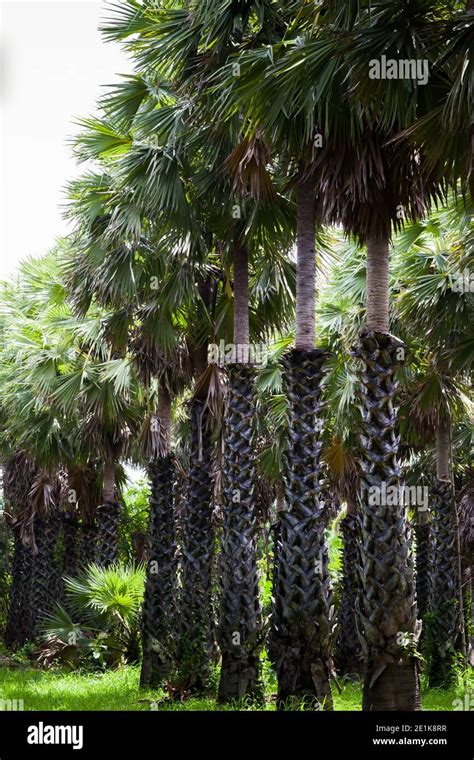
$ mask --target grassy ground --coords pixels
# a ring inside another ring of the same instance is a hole
[[[163,692],[144,690],[139,689],[138,680],[139,670],[131,666],[101,674],[93,673],[68,673],[57,670],[44,671],[29,669],[0,669],[0,700],[23,700],[23,708],[28,711],[43,710],[64,711],[71,710],[111,711],[129,710],[133,711],[166,710],[220,710],[214,699],[191,699],[170,703]],[[461,684],[455,689],[449,691],[433,690],[423,690],[423,706],[425,710],[453,710],[457,700],[464,702],[466,692],[474,692],[474,681],[468,686]],[[359,684],[344,684],[340,695],[334,688],[335,706],[338,711],[360,711],[361,691]],[[270,694],[265,709],[274,711],[274,705]],[[252,709],[244,706],[239,709]]]

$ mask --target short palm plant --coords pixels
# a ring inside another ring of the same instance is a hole
[[[142,566],[116,564],[105,568],[92,564],[74,578],[65,577],[65,598],[63,607],[58,605],[54,613],[47,617],[44,629],[45,653],[56,652],[66,661],[90,661],[108,665],[138,661],[140,650],[140,631],[139,620],[144,591],[145,572]]]

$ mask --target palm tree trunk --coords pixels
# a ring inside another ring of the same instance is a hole
[[[295,344],[298,349],[312,351],[315,347],[315,323],[316,287],[315,229],[316,204],[314,192],[314,184],[307,180],[300,180],[298,187],[297,200],[297,289],[296,312],[296,339]]]
[[[6,646],[13,650],[22,646],[33,639],[34,635],[31,612],[31,593],[33,570],[33,555],[30,547],[23,543],[20,533],[20,527],[17,523],[13,528],[14,544],[12,567],[12,582],[4,638]]]
[[[149,464],[149,475],[151,484],[150,507],[145,591],[142,614],[142,636],[143,656],[140,682],[141,686],[158,687],[171,676],[176,664],[176,638],[177,616],[176,604],[177,592],[177,553],[175,537],[174,490],[175,476],[175,466],[171,451],[171,429],[172,407],[171,397],[166,386],[162,383],[159,388],[157,415],[160,431],[160,445],[161,455]]]
[[[189,473],[182,520],[182,589],[180,603],[180,613],[181,625],[179,655],[180,669],[184,675],[184,688],[195,693],[204,690],[209,686],[210,666],[215,653],[214,614],[212,595],[212,575],[214,547],[212,460],[213,451],[212,436],[212,418],[207,403],[207,386],[202,380],[208,366],[208,340],[202,344],[191,346],[190,353],[195,379],[195,391],[189,407],[190,431],[189,458]],[[199,290],[206,312],[211,313],[212,281],[208,276],[199,283]]]
[[[346,516],[340,524],[343,540],[342,580],[342,591],[338,617],[338,632],[336,644],[336,663],[338,672],[342,675],[359,675],[361,671],[361,650],[357,632],[356,609],[359,590],[357,569],[358,553],[357,545],[359,538],[355,503],[348,503]]]
[[[243,246],[235,245],[233,259],[234,269],[234,342],[237,346],[248,345],[250,340],[249,335],[249,275],[248,268],[249,266],[247,249]]]
[[[437,426],[436,435],[436,462],[437,478],[440,480],[452,480],[451,447],[451,426],[449,420],[441,420]]]
[[[116,468],[114,459],[110,459],[104,463],[103,486],[103,504],[98,508],[96,513],[97,531],[97,546],[96,561],[102,567],[108,567],[118,561],[119,547],[119,532],[120,526],[121,506],[115,498],[115,482]]]
[[[61,573],[55,559],[56,548],[61,528],[61,519],[59,511],[55,511],[47,516],[37,516],[35,523],[35,532],[36,552],[33,559],[34,573],[31,594],[31,602],[34,632],[36,636],[40,633],[46,616],[50,614],[55,604],[61,596]]]
[[[261,697],[258,656],[262,641],[262,623],[258,580],[256,523],[254,494],[255,476],[255,417],[254,372],[249,366],[242,364],[228,365],[228,392],[224,439],[224,472],[222,550],[220,561],[220,610],[217,637],[222,655],[222,662],[218,698],[221,703],[248,697]],[[234,345],[240,346],[249,344],[248,255],[244,247],[236,246],[234,250]]]
[[[368,239],[367,244],[366,287],[366,331],[389,333],[389,239],[379,238],[381,239]]]
[[[400,484],[400,471],[398,463],[399,437],[396,431],[398,409],[396,403],[398,387],[395,376],[400,357],[401,342],[389,334],[388,290],[389,276],[389,238],[367,240],[367,330],[361,334],[357,353],[362,363],[361,386],[361,422],[359,462],[361,474],[359,505],[361,537],[360,548],[360,581],[362,592],[359,596],[358,622],[365,667],[363,710],[421,710],[417,661],[413,651],[419,638],[410,528],[403,499],[396,499],[396,505],[383,503],[383,486],[399,488]]]
[[[419,512],[418,522],[415,527],[416,545],[416,586],[418,613],[422,620],[430,610],[432,597],[431,590],[431,579],[430,575],[433,560],[432,545],[432,533],[428,515],[426,512]]]
[[[463,636],[462,596],[460,570],[459,541],[455,498],[452,477],[451,452],[451,428],[448,420],[441,420],[437,429],[436,444],[437,478],[433,488],[433,540],[435,561],[432,565],[432,612],[433,618],[430,626],[428,679],[431,687],[448,687],[454,683],[456,676],[454,667],[456,650]]]
[[[27,538],[23,534],[25,528],[32,523],[29,496],[37,467],[20,451],[13,454],[4,467],[3,476],[4,497],[9,511],[13,516],[13,522],[14,550],[12,568],[12,583],[10,594],[5,634],[6,645],[12,648],[19,647],[34,639],[34,625],[31,596],[33,584],[34,566],[32,547],[32,535]]]
[[[469,187],[471,195],[471,198],[474,197],[474,122],[472,122],[469,129],[468,136],[468,141],[470,145],[470,160],[469,183]]]
[[[181,634],[179,660],[181,669],[185,675],[185,686],[188,691],[198,692],[208,687],[211,661],[214,649],[213,641],[212,576],[214,534],[212,516],[212,455],[211,416],[203,401],[193,398],[190,409],[190,461],[188,487],[184,518],[182,564]]]
[[[472,564],[465,570],[466,581],[465,596],[466,600],[465,607],[465,627],[469,636],[469,640],[467,648],[467,663],[474,669],[474,568]]]
[[[103,504],[97,508],[96,516],[97,526],[97,563],[102,567],[108,567],[118,561],[118,549],[121,507],[115,498],[115,463],[112,458],[104,463],[103,498]]]
[[[104,503],[110,502],[110,503],[114,502],[115,498],[115,464],[114,460],[107,460],[104,465],[103,486],[103,499]]]
[[[75,514],[66,511],[63,515],[63,538],[64,542],[63,561],[63,574],[71,577],[77,574],[79,563],[79,524]]]
[[[318,425],[321,409],[321,381],[327,354],[315,348],[315,205],[313,185],[302,179],[298,185],[296,346],[284,359],[284,377],[288,406],[288,450],[285,469],[285,509],[279,513],[280,525],[276,547],[274,594],[276,600],[273,621],[274,629],[272,651],[278,679],[278,708],[294,707],[298,704],[330,710],[333,706],[330,679],[332,668],[330,649],[332,630],[331,595],[321,487],[322,474],[320,429]]]
[[[97,562],[97,527],[95,522],[88,521],[90,522],[84,522],[80,525],[79,554],[79,567],[84,568],[90,564]]]

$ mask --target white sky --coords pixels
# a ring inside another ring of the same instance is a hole
[[[76,130],[74,118],[92,113],[103,85],[116,81],[119,74],[131,72],[131,65],[118,44],[103,42],[98,27],[105,14],[105,3],[93,0],[0,0],[0,279],[12,274],[20,261],[29,255],[39,256],[45,253],[68,228],[61,215],[64,183],[82,170],[74,162],[67,141]]]

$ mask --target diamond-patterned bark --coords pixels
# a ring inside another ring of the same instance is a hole
[[[384,487],[400,487],[400,471],[397,459],[399,444],[396,401],[398,386],[395,375],[398,364],[398,352],[402,345],[396,338],[385,333],[367,332],[361,335],[357,355],[362,360],[361,425],[359,461],[362,487],[359,496],[360,532],[361,537],[359,570],[362,592],[358,598],[358,623],[365,663],[365,676],[363,702],[363,710],[415,710],[420,708],[417,661],[413,654],[419,635],[415,594],[415,587],[410,529],[403,500],[399,497],[394,505],[381,496]],[[379,499],[370,497],[379,492]]]
[[[262,621],[258,582],[256,521],[254,498],[255,468],[255,421],[254,374],[251,368],[241,365],[228,365],[229,383],[225,435],[222,546],[219,569],[220,601],[220,612],[217,636],[222,655],[222,665],[219,689],[219,701],[227,701],[260,694],[258,656],[262,641]]]
[[[73,576],[77,574],[78,567],[79,545],[79,524],[76,516],[69,512],[65,512],[62,517],[63,521],[63,538],[64,542],[63,565],[63,574],[69,576]]]
[[[30,598],[35,636],[40,633],[46,616],[51,613],[55,604],[62,596],[62,584],[61,571],[56,559],[56,548],[61,526],[61,516],[57,511],[46,517],[36,517],[34,529],[36,546],[37,550],[33,558],[33,579]]]
[[[358,550],[357,546],[358,540],[358,523],[355,515],[348,514],[341,523],[341,528],[343,543],[342,590],[338,618],[338,629],[336,647],[336,662],[338,672],[343,675],[360,673],[361,668],[361,649],[357,631],[356,610],[358,591],[358,576],[357,572]]]
[[[180,603],[181,611],[181,635],[179,651],[179,664],[185,678],[186,688],[198,691],[208,686],[209,674],[214,648],[213,636],[212,582],[211,578],[214,539],[212,493],[212,448],[210,415],[200,400],[193,400],[190,410],[190,461],[187,497],[184,501],[182,558],[182,590]]]
[[[97,528],[95,523],[87,522],[80,525],[80,533],[79,560],[79,564],[82,569],[97,561]]]
[[[307,351],[295,349],[286,356],[284,374],[289,408],[288,443],[285,477],[285,509],[279,513],[278,539],[275,548],[277,573],[275,573],[272,651],[278,678],[278,703],[280,707],[289,706],[292,701],[303,702],[308,706],[328,710],[332,709],[332,697],[330,683],[332,664],[330,654],[333,622],[327,548],[325,536],[324,504],[321,496],[322,480],[320,421],[322,404],[321,399],[321,382],[326,353],[319,350]]]
[[[20,528],[17,524],[14,529],[14,547],[12,565],[12,583],[4,638],[6,646],[15,650],[34,638],[33,622],[31,612],[31,596],[33,565],[33,555],[30,547],[24,545],[20,536]]]
[[[431,526],[429,522],[417,523],[415,527],[416,545],[416,584],[417,604],[419,616],[422,620],[430,608],[431,592],[431,569],[434,559],[432,549],[431,530]]]
[[[457,642],[461,634],[460,586],[456,510],[454,491],[451,481],[436,479],[432,491],[432,514],[433,554],[436,561],[431,564],[432,602],[431,610],[432,614],[429,626],[429,645],[430,655],[429,678],[430,685],[434,687],[447,687],[455,681],[456,675],[453,665]]]
[[[142,617],[143,660],[141,674],[141,684],[156,687],[171,675],[175,667],[177,615],[176,611],[177,591],[177,552],[175,538],[175,522],[173,492],[175,477],[175,466],[171,456],[157,459],[150,464],[149,471],[151,487],[146,581]]]
[[[119,547],[119,533],[122,508],[118,502],[106,502],[97,508],[96,516],[97,532],[96,563],[103,567],[108,567],[118,561]]]

